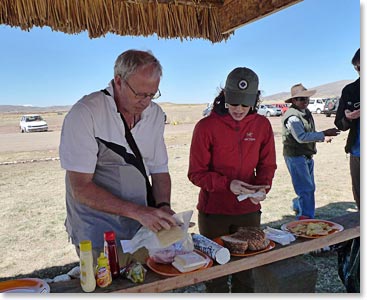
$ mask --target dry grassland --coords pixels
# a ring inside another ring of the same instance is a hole
[[[33,159],[54,158],[58,157],[58,146],[62,121],[65,114],[48,113],[43,114],[50,127],[50,132],[40,133],[20,134],[18,126],[20,115],[14,114],[0,114],[0,121],[0,200],[2,225],[0,231],[0,248],[3,249],[0,270],[0,278],[11,277],[54,266],[59,266],[78,261],[74,248],[68,241],[64,227],[65,211],[64,188],[64,173],[57,160],[29,162],[13,164],[4,164],[4,162],[25,161]],[[200,117],[205,105],[179,105],[163,103],[162,106],[168,118],[165,135],[169,156],[169,164],[172,180],[172,206],[178,212],[191,209],[195,211],[192,221],[197,221],[196,205],[198,189],[189,182],[186,175],[192,130],[196,122]],[[328,218],[356,210],[352,196],[348,160],[343,150],[347,134],[343,133],[328,144],[318,143],[318,153],[315,157],[315,178],[317,186],[316,197],[317,205],[316,218]],[[294,219],[294,213],[290,210],[291,199],[295,196],[282,154],[280,118],[272,117],[271,121],[275,135],[278,167],[274,180],[272,189],[263,203],[262,212],[262,224],[277,227],[284,223]],[[308,260],[319,267],[319,276],[325,276],[331,281],[326,284],[322,281],[317,287],[317,292],[345,292],[336,274],[336,258],[335,253],[325,260],[308,256]],[[318,130],[326,129],[333,126],[334,117],[328,118],[323,115],[314,115]],[[193,227],[192,232],[198,232],[197,227]]]

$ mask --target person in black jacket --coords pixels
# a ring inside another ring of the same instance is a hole
[[[345,152],[350,154],[350,171],[352,182],[352,188],[354,199],[360,211],[360,77],[357,80],[347,85],[343,88],[341,97],[339,101],[339,105],[334,123],[340,130],[344,131],[349,130],[349,132],[345,148]],[[360,293],[360,239],[359,237],[338,245],[337,251],[338,253],[338,274],[348,293]],[[358,49],[352,59],[352,63],[356,71],[360,74],[360,49]]]
[[[358,209],[360,209],[360,77],[357,80],[347,85],[343,88],[335,120],[335,124],[337,128],[343,131],[349,130],[349,132],[345,148],[345,152],[350,154],[350,171],[352,182],[352,188],[354,199],[356,202]],[[352,60],[353,65],[358,74],[360,73],[360,49],[358,49],[355,54]]]

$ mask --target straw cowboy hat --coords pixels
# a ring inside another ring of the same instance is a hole
[[[316,93],[316,90],[308,90],[300,83],[293,86],[292,85],[291,92],[291,97],[286,100],[285,99],[285,103],[292,103],[292,99],[294,98],[301,97],[310,97]]]

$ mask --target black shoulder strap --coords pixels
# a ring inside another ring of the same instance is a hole
[[[125,128],[125,137],[136,158],[138,162],[137,167],[144,176],[146,182],[147,198],[148,206],[155,207],[156,204],[153,194],[151,185],[144,166],[143,159],[138,147],[126,121],[120,111],[119,113]],[[104,89],[100,90],[106,95],[111,96],[109,92],[105,89]]]

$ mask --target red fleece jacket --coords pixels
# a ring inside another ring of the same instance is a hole
[[[255,113],[247,116],[242,121],[236,121],[229,115],[221,116],[213,111],[210,116],[201,119],[196,125],[194,130],[191,144],[188,177],[191,182],[201,188],[197,208],[200,212],[211,214],[237,215],[250,213],[260,210],[261,205],[254,205],[249,199],[239,202],[234,194],[229,189],[230,182],[235,179],[251,184],[271,185],[276,168],[276,158],[274,136],[270,121],[265,117]]]

